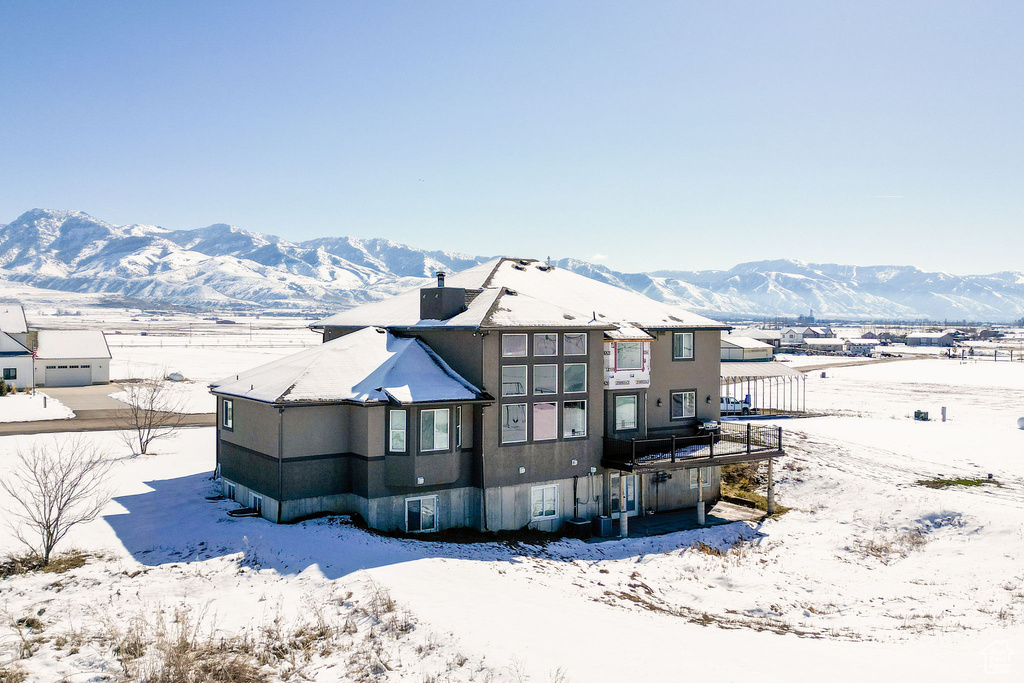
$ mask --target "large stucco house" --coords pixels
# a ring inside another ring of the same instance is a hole
[[[359,513],[373,529],[416,532],[458,527],[494,530],[530,527],[554,531],[569,519],[675,510],[718,500],[721,464],[781,455],[781,434],[776,428],[710,424],[719,417],[720,334],[727,326],[684,310],[535,261],[500,258],[395,297],[348,310],[316,323],[325,343],[276,362],[226,378],[210,387],[218,399],[217,462],[226,495],[279,523],[321,512]]]

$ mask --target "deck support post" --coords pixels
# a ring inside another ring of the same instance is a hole
[[[697,467],[698,475],[698,492],[697,515],[697,521],[699,526],[704,526],[706,521],[705,512],[705,503],[703,499],[703,468]]]
[[[767,515],[775,515],[774,481],[773,468],[774,458],[769,458],[768,463],[768,476],[767,499]]]

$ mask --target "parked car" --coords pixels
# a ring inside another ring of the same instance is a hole
[[[751,404],[749,398],[742,400],[730,397],[722,397],[720,403],[720,414],[738,414],[747,415],[751,413]]]

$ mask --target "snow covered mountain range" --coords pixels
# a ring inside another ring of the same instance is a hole
[[[171,230],[149,225],[115,226],[81,212],[34,209],[0,229],[0,291],[4,280],[61,291],[98,293],[180,304],[256,307],[327,308],[338,310],[416,287],[438,270],[459,271],[489,258],[444,251],[421,250],[386,239],[322,238],[297,243],[223,224],[192,230]],[[725,271],[662,271],[628,274],[574,259],[561,259],[558,266],[718,318],[794,316],[812,311],[817,317],[854,319],[1011,320],[1024,316],[1024,273],[1013,271],[984,275],[959,275],[923,271],[910,266],[853,266],[781,260],[744,263]]]

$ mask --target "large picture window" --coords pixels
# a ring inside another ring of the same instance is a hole
[[[551,485],[537,486],[531,487],[531,520],[535,520],[551,519],[557,517],[558,497],[558,487],[556,483]]]
[[[533,406],[533,441],[549,440],[557,439],[557,403],[535,403]]]
[[[436,531],[438,527],[437,511],[438,501],[438,496],[423,497],[406,499],[406,532],[419,532]]]
[[[623,342],[615,343],[615,370],[643,370],[642,342]]]
[[[534,335],[534,356],[552,356],[557,355],[558,341],[558,335],[555,333],[539,333]]]
[[[407,448],[407,442],[406,438],[407,428],[407,410],[389,410],[389,450],[392,452],[406,452]]]
[[[686,391],[672,392],[670,395],[670,419],[675,420],[694,418],[696,415],[696,392],[692,390]]]
[[[536,395],[555,394],[558,390],[558,366],[553,364],[534,365],[534,384],[533,393]]]
[[[419,448],[420,452],[431,451],[448,450],[450,442],[449,435],[449,409],[420,410],[420,441]]]
[[[502,334],[502,355],[506,357],[524,357],[528,355],[528,336],[525,334]]]
[[[587,416],[586,401],[567,401],[563,403],[563,438],[570,438],[585,437],[587,433]]]
[[[506,404],[501,406],[501,439],[502,443],[514,443],[527,441],[527,420],[526,403],[522,404]]]
[[[566,363],[563,369],[563,391],[566,393],[579,393],[587,391],[587,365],[584,363]]]
[[[528,370],[528,366],[524,365],[506,365],[502,367],[502,396],[524,396],[527,394]]]
[[[633,395],[615,397],[615,431],[630,430],[635,430],[637,427],[637,396]]]
[[[585,355],[587,352],[587,337],[586,333],[565,333],[563,336],[563,354],[567,356],[574,355]]]
[[[230,399],[224,399],[222,406],[222,427],[229,430],[233,430],[233,401]]]
[[[673,360],[692,360],[694,356],[693,353],[693,333],[673,333]]]

